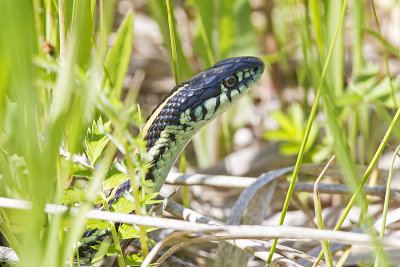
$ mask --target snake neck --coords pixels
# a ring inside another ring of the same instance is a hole
[[[192,127],[185,125],[166,125],[159,138],[154,143],[149,140],[150,136],[146,136],[148,155],[151,166],[147,174],[146,179],[154,180],[153,181],[155,185],[154,190],[155,192],[159,191],[163,184],[169,172],[182,151],[200,127],[198,126]]]

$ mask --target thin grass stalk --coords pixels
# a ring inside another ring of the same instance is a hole
[[[397,108],[400,106],[398,106],[393,85],[392,80],[390,73],[388,64],[387,55],[381,32],[379,21],[376,12],[375,7],[374,0],[371,0],[372,7],[374,15],[374,17],[377,27],[379,35],[382,48],[383,55],[386,69],[387,75],[387,76],[389,80],[390,87],[393,101],[395,107]]]
[[[39,42],[43,40],[44,38],[43,28],[43,24],[42,19],[39,12],[38,11],[42,9],[42,1],[38,0],[33,0],[34,10],[35,24],[36,32],[38,39]]]
[[[336,40],[340,30],[344,17],[348,0],[344,0],[342,7],[340,16],[339,21],[337,25],[335,33],[330,45],[327,56],[321,76],[319,85],[315,99],[311,110],[310,115],[302,141],[299,153],[293,173],[289,189],[287,194],[282,212],[282,214],[280,218],[279,225],[282,225],[284,221],[289,205],[294,186],[297,179],[300,167],[303,157],[305,150],[306,145],[308,140],[311,128],[318,106],[324,81],[333,52]],[[277,244],[278,239],[274,239],[269,256],[267,263],[268,264],[270,263]]]
[[[103,82],[103,84],[106,79],[110,84],[110,87],[113,88],[114,86],[114,85],[107,69],[107,68],[104,63],[103,57],[102,57],[100,52],[98,48],[93,37],[93,35],[91,41],[95,52],[98,57],[98,60],[101,62],[104,74]]]
[[[110,222],[110,228],[114,242],[116,246],[117,250],[117,257],[119,265],[119,266],[124,267],[126,266],[124,259],[124,256],[122,251],[120,242],[115,225],[114,223]],[[105,200],[106,198],[107,197],[103,196],[103,205],[106,211],[110,211],[107,201]],[[78,253],[77,253],[78,255],[80,254]],[[80,260],[78,259],[77,259],[78,261]]]
[[[45,10],[46,14],[45,18],[46,22],[45,33],[46,33],[45,38],[45,40],[49,42],[51,41],[52,29],[51,20],[52,22],[51,16],[52,18],[52,1],[50,0],[45,0]]]
[[[172,54],[174,72],[175,82],[176,86],[179,82],[179,74],[178,63],[176,45],[174,26],[174,24],[172,18],[171,11],[170,0],[166,0],[168,18],[168,22],[170,38]],[[186,160],[185,153],[180,154],[180,159],[182,171],[184,174],[186,171]],[[184,207],[188,207],[189,203],[188,202],[188,192],[187,187],[183,186],[183,195]]]
[[[76,251],[75,255],[76,253],[77,266],[80,267],[80,261],[79,254],[78,243],[76,246]],[[72,256],[72,266],[74,266],[73,255]]]
[[[391,166],[387,182],[387,186],[385,198],[384,203],[384,207],[382,216],[382,220],[381,229],[379,235],[380,238],[384,237],[384,235],[386,227],[386,222],[388,210],[390,194],[390,190],[393,173],[394,165],[396,159],[398,155],[399,149],[400,151],[400,146],[398,146],[394,152]],[[382,260],[383,262],[382,255],[383,257],[382,252],[383,254],[382,248],[379,248],[377,254],[377,255],[374,266],[376,267],[381,266]]]
[[[383,42],[385,46],[389,51],[390,52],[399,58],[400,58],[400,49],[391,44],[387,39],[383,38],[384,37],[383,36],[371,29],[369,29],[365,27],[362,28],[363,32],[368,34],[377,39],[378,39],[382,38]]]
[[[189,203],[188,188],[187,186],[182,186],[182,192],[183,206],[187,208],[189,207]],[[180,156],[180,164],[181,170],[183,174],[186,174],[186,160],[185,151],[183,150]]]
[[[324,58],[324,45],[322,32],[321,17],[320,11],[319,0],[309,0],[309,5],[311,6],[312,14],[312,25],[314,28],[315,35],[317,47],[320,57],[320,58]]]
[[[202,18],[202,16],[199,16],[198,22],[199,26],[198,25],[200,32],[201,36],[206,49],[207,54],[210,65],[214,65],[216,60],[215,59],[215,58],[211,44],[206,32]]]
[[[127,156],[126,164],[132,187],[132,192],[134,200],[135,210],[135,214],[142,215],[141,199],[139,193],[139,187],[136,183],[135,178],[134,178],[136,174],[134,165],[131,159],[129,153]],[[143,256],[146,257],[149,251],[147,243],[147,234],[146,229],[143,225],[139,225],[139,238],[141,246]],[[128,116],[123,116],[123,124],[116,128],[117,135],[119,135],[122,139],[126,123],[128,123],[129,119]],[[130,91],[125,99],[124,104],[126,106],[125,110],[129,110],[127,106],[130,105],[127,103],[132,103],[135,96],[134,91]],[[128,142],[124,142],[124,150],[129,152],[129,147]]]
[[[172,20],[171,9],[170,4],[170,0],[166,0],[167,9],[168,21],[169,30],[171,46],[174,72],[175,81],[175,85],[179,83],[179,75],[178,68],[177,55],[175,38],[173,21]]]
[[[135,202],[135,214],[140,215],[142,215],[140,204],[139,188],[136,183],[134,178],[135,172],[134,167],[130,159],[127,160],[128,174],[129,174],[132,187],[132,191]],[[145,227],[141,226],[139,226],[139,234],[140,234],[139,238],[143,255],[145,258],[148,253],[147,238],[147,233]]]
[[[337,261],[336,266],[337,267],[343,267],[345,263],[350,255],[351,251],[351,246],[348,246],[345,250],[343,254],[341,256],[339,260]],[[316,267],[317,265],[317,263],[313,263],[315,264],[311,267]]]
[[[330,94],[333,96],[339,96],[343,94],[344,78],[344,42],[342,26],[341,25],[335,44],[331,61],[332,61],[328,69],[327,78],[326,77],[327,88],[331,90]],[[330,1],[326,2],[327,13],[326,16],[327,31],[326,32],[327,36],[326,38],[328,42],[335,31],[337,23],[337,19],[340,14],[341,8],[341,0],[339,1]],[[341,155],[337,155],[339,160]]]
[[[59,32],[60,52],[60,56],[62,59],[65,58],[66,46],[66,27],[65,8],[65,0],[58,0],[58,4],[59,20]]]
[[[352,52],[352,68],[353,76],[358,75],[364,63],[363,53],[362,49],[363,33],[363,26],[365,7],[365,0],[357,0],[352,2],[352,18],[353,22],[352,31],[353,35]]]

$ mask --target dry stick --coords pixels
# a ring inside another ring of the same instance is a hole
[[[223,175],[193,174],[171,173],[166,180],[166,184],[177,185],[196,185],[217,187],[226,188],[246,188],[258,179],[257,178],[251,177],[242,177]],[[349,186],[342,184],[318,184],[318,189],[320,193],[337,194],[346,194],[353,193]],[[362,191],[366,194],[384,197],[386,192],[386,187],[382,186],[376,186],[372,187],[364,186]],[[314,184],[305,182],[299,182],[295,184],[294,191],[303,192],[313,192]],[[277,189],[282,190],[287,190],[289,187],[289,183],[285,182],[279,181],[277,185]],[[400,202],[400,192],[391,189],[390,193],[392,198]]]

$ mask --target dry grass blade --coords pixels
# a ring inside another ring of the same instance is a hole
[[[155,256],[159,253],[161,249],[165,246],[172,240],[177,238],[181,238],[183,236],[189,234],[186,232],[176,232],[169,235],[165,238],[156,244],[151,250],[144,260],[141,265],[142,267],[149,266],[153,260]],[[166,253],[162,254],[165,255]]]
[[[231,213],[227,220],[227,224],[234,225],[241,224],[260,224],[264,218],[267,210],[270,205],[270,202],[275,191],[277,180],[282,175],[291,170],[291,167],[275,171],[271,171],[261,176],[251,185],[244,190],[240,195],[238,199],[232,208]],[[226,243],[219,243],[217,251],[216,266],[242,266],[247,264],[249,254],[248,254],[237,248]]]
[[[323,220],[322,215],[321,201],[320,198],[318,188],[318,184],[327,169],[332,161],[334,160],[335,156],[332,156],[331,158],[324,169],[318,177],[315,182],[314,187],[313,200],[314,198],[314,207],[317,220],[318,229],[325,229]],[[332,255],[330,250],[329,248],[329,244],[325,241],[321,241],[321,245],[322,245],[324,251],[324,255],[328,266],[332,267],[333,265]]]
[[[222,225],[205,216],[183,206],[177,203],[172,201],[168,201],[165,210],[175,216],[175,217],[183,219],[187,221],[203,223],[211,225],[215,225],[219,226]],[[252,254],[256,257],[264,261],[267,261],[269,253],[269,250],[262,246],[260,243],[253,240],[237,240],[233,241],[227,241],[243,250],[247,251],[247,252]],[[282,259],[282,256],[276,253],[275,253],[272,259]]]

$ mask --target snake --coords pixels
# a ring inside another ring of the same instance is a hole
[[[229,108],[251,89],[264,72],[264,63],[260,58],[248,56],[230,58],[220,61],[211,67],[199,73],[188,80],[175,86],[152,112],[143,128],[142,135],[146,145],[148,159],[151,165],[146,175],[145,179],[153,181],[152,191],[159,192],[169,172],[177,158],[196,132]],[[132,188],[129,180],[120,185],[114,190],[115,194],[108,203],[110,206]],[[89,240],[94,240],[94,231],[85,232],[84,237]]]
[[[182,151],[196,133],[203,127],[222,113],[227,110],[244,95],[248,92],[263,73],[265,67],[263,62],[259,57],[237,57],[225,59],[217,63],[213,66],[199,73],[188,80],[177,85],[170,91],[153,111],[147,120],[142,132],[143,138],[146,142],[146,148],[151,165],[144,179],[152,180],[154,184],[152,188],[154,192],[158,192],[162,186],[171,168]],[[117,188],[114,196],[109,202],[110,206],[132,187],[129,180]]]

